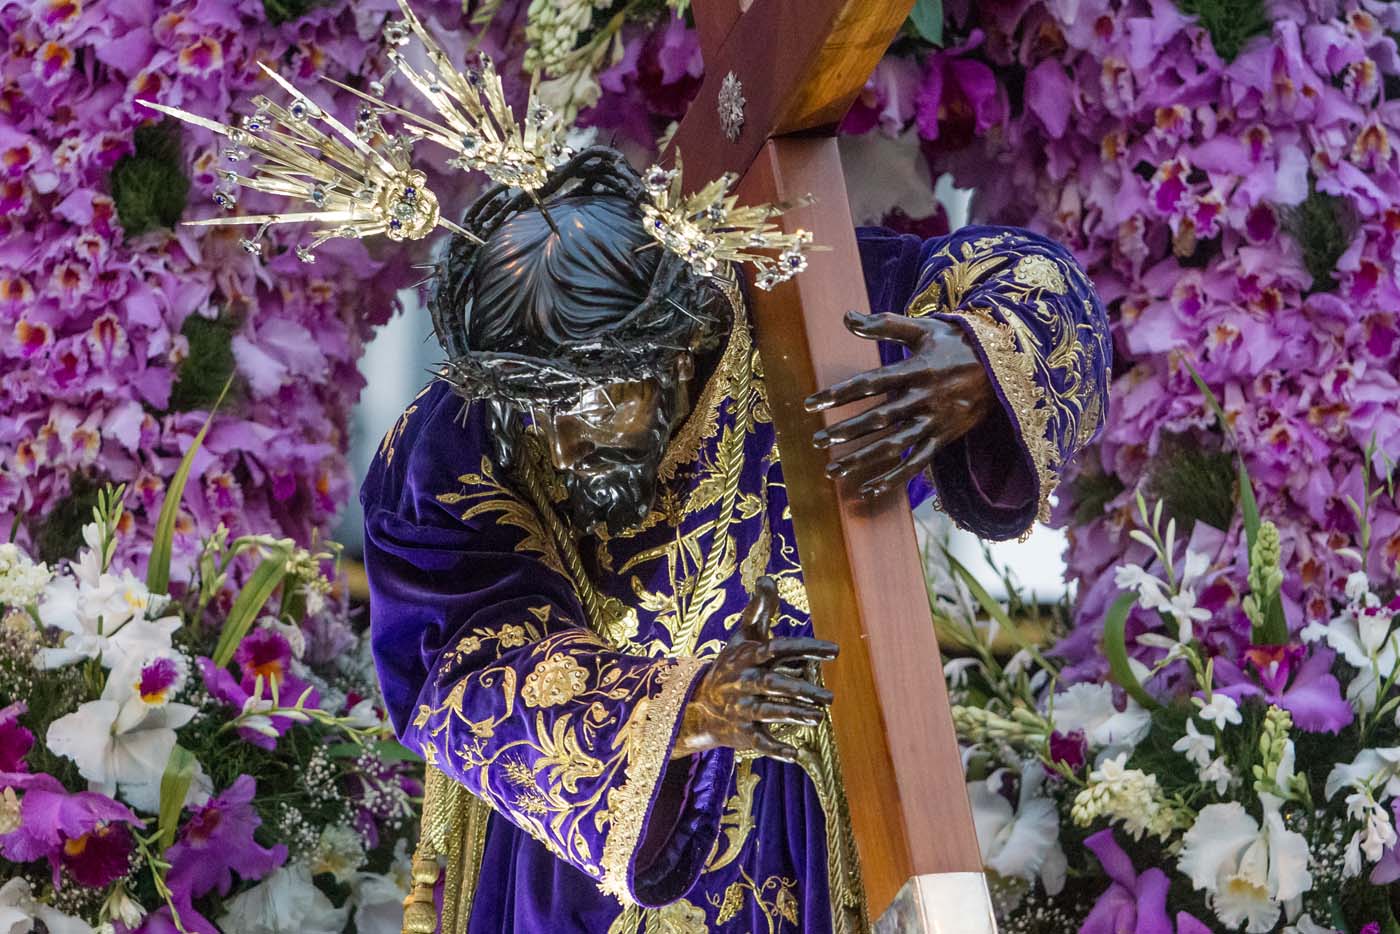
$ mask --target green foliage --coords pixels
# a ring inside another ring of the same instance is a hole
[[[179,144],[178,126],[172,121],[139,127],[134,134],[135,151],[117,163],[110,176],[110,185],[118,216],[127,237],[134,237],[153,229],[174,226],[181,216],[188,199],[190,182],[184,173]]]
[[[1101,517],[1110,502],[1121,494],[1125,488],[1121,480],[1115,475],[1099,469],[1081,472],[1073,483],[1073,500],[1075,504],[1075,524],[1085,524]]]
[[[268,22],[274,25],[278,25],[296,20],[306,15],[316,7],[326,5],[326,0],[263,0],[264,11]]]
[[[1183,12],[1197,17],[1200,25],[1209,33],[1216,53],[1226,62],[1233,61],[1251,38],[1269,33],[1272,23],[1265,0],[1177,0],[1177,5]]]
[[[1300,244],[1305,265],[1313,279],[1312,292],[1325,292],[1334,290],[1338,284],[1333,275],[1337,262],[1350,244],[1357,222],[1354,213],[1345,199],[1317,191],[1314,180],[1310,180],[1309,193],[1302,203],[1283,214],[1284,228]]]
[[[102,485],[94,478],[84,474],[76,473],[70,476],[70,491],[67,497],[57,502],[42,519],[33,540],[39,559],[52,566],[62,559],[73,557],[83,545],[81,530],[84,525],[92,520],[93,510],[97,504]]]
[[[942,0],[916,0],[908,20],[908,27],[923,40],[934,46],[941,46],[943,41],[944,14]]]
[[[237,323],[225,317],[210,320],[194,313],[186,318],[181,330],[189,345],[188,355],[180,364],[168,407],[169,411],[207,410],[215,403],[234,372],[236,363],[231,344]]]
[[[158,519],[148,562],[147,587],[154,594],[164,594],[169,592],[169,571],[172,553],[174,530],[185,488],[195,455],[201,446],[214,417],[214,412],[212,408],[201,428],[191,443],[167,488],[166,494]],[[216,409],[228,387],[227,381],[213,408]]]
[[[1116,599],[1105,616],[1103,642],[1103,650],[1109,665],[1112,679],[1147,710],[1156,710],[1161,706],[1141,685],[1129,664],[1125,641],[1125,627],[1127,619],[1137,599],[1137,593],[1123,593]]]
[[[1228,529],[1235,510],[1234,500],[1236,473],[1234,459],[1227,451],[1209,449],[1189,435],[1164,435],[1158,453],[1150,467],[1149,497],[1163,501],[1165,511],[1182,525],[1185,533],[1197,520],[1221,530]]]

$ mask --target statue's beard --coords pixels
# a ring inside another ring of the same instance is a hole
[[[656,491],[659,453],[638,459],[605,450],[596,450],[576,469],[562,470],[561,476],[567,495],[567,510],[571,524],[580,531],[588,533],[601,526],[614,535],[640,524],[651,510]]]

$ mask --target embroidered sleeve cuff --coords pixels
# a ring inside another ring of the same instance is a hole
[[[1050,411],[1036,377],[1034,354],[1021,347],[1013,326],[997,319],[990,310],[973,308],[947,311],[935,316],[958,324],[963,329],[987,371],[1000,404],[999,409],[967,435],[939,450],[930,469],[942,509],[960,526],[988,539],[1005,540],[1026,534],[1035,522],[1049,519],[1049,498],[1057,483],[1056,450],[1048,435]]]
[[[602,890],[625,902],[653,908],[674,901],[691,888],[701,872],[719,832],[729,777],[733,768],[732,750],[717,750],[670,763],[683,712],[704,670],[703,661],[684,657],[670,667],[657,694],[647,701],[646,713],[620,785],[608,794],[608,811],[613,822],[602,852]]]

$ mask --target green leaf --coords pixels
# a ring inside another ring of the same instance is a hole
[[[158,852],[163,851],[173,842],[183,805],[195,774],[197,764],[194,753],[176,744],[172,750],[161,779],[158,812],[158,829],[157,844]]]
[[[1113,680],[1147,710],[1156,710],[1161,706],[1142,686],[1133,672],[1128,660],[1125,638],[1125,627],[1128,616],[1137,599],[1137,595],[1133,593],[1124,593],[1113,603],[1105,617],[1103,642],[1105,655],[1108,661]]]
[[[422,762],[422,757],[393,740],[384,740],[366,746],[351,742],[339,743],[328,747],[329,754],[334,758],[356,758],[367,748],[371,749],[378,758],[385,762]]]
[[[235,599],[221,632],[212,659],[217,666],[224,667],[229,664],[237,646],[274,592],[284,579],[287,556],[284,551],[277,550],[257,567]]]
[[[168,487],[157,522],[148,564],[147,587],[153,594],[168,594],[170,568],[175,524],[194,458],[202,444],[217,410],[232,383],[233,378],[231,373],[201,428],[190,445]]]
[[[942,0],[916,0],[909,17],[909,23],[920,37],[932,45],[941,47],[943,40],[944,15]]]

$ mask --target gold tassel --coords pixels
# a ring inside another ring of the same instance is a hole
[[[435,889],[441,871],[436,858],[424,854],[426,837],[420,836],[419,846],[414,856],[412,868],[413,890],[404,902],[403,934],[435,934],[438,922],[435,900]]]

